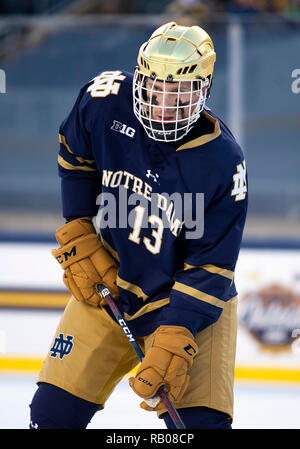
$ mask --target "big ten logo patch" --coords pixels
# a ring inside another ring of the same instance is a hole
[[[116,120],[114,120],[112,125],[110,129],[125,135],[129,137],[133,138],[135,134],[135,129],[124,124]]]
[[[64,337],[64,333],[60,333],[58,337],[55,338],[52,348],[50,350],[51,354],[50,355],[51,357],[56,358],[59,353],[59,359],[63,359],[63,357],[68,355],[70,354],[72,350],[74,345],[73,340],[74,337],[70,335],[67,335],[65,339]]]

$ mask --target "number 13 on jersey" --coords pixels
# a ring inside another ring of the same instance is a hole
[[[148,217],[148,221],[151,225],[157,228],[152,230],[152,238],[144,237],[143,238],[140,236],[143,223],[144,219],[145,208],[141,206],[136,206],[134,210],[136,215],[135,214],[135,218],[132,232],[129,235],[129,240],[137,244],[141,244],[141,239],[147,250],[154,254],[158,254],[160,251],[162,240],[164,228],[163,222],[161,218],[155,215],[151,215]]]

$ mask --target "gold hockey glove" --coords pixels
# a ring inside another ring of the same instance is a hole
[[[64,270],[63,281],[66,286],[77,300],[84,301],[91,305],[98,307],[106,304],[106,301],[98,295],[95,289],[95,284],[100,282],[109,288],[114,297],[118,298],[119,294],[116,281],[118,267],[113,259],[103,246],[97,235],[91,220],[80,218],[68,223],[57,229],[56,234],[57,241],[61,247],[58,249],[53,249],[51,252]]]
[[[145,356],[137,372],[136,376],[129,379],[130,386],[137,394],[146,400],[153,397],[160,386],[165,385],[171,401],[180,401],[188,385],[189,381],[188,371],[192,366],[194,358],[198,351],[198,347],[196,344],[193,336],[189,330],[180,326],[160,326],[155,332],[151,346],[147,351]],[[144,401],[139,405],[143,408],[150,411],[159,409],[160,403],[157,407],[152,408]]]

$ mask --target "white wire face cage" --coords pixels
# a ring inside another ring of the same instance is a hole
[[[148,136],[157,141],[170,142],[179,140],[188,134],[199,117],[204,107],[207,95],[209,84],[209,79],[177,80],[175,79],[171,81],[163,80],[156,77],[149,77],[136,68],[133,81],[133,106],[135,115],[143,126]]]

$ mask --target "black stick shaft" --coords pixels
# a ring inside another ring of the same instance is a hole
[[[97,284],[96,287],[97,292],[105,299],[107,303],[119,324],[123,330],[129,342],[133,348],[140,361],[143,361],[144,355],[139,345],[135,339],[122,315],[119,310],[114,301],[108,288],[101,284]],[[182,420],[174,406],[168,397],[162,386],[158,389],[157,393],[165,406],[174,424],[177,429],[184,429],[186,428]]]

